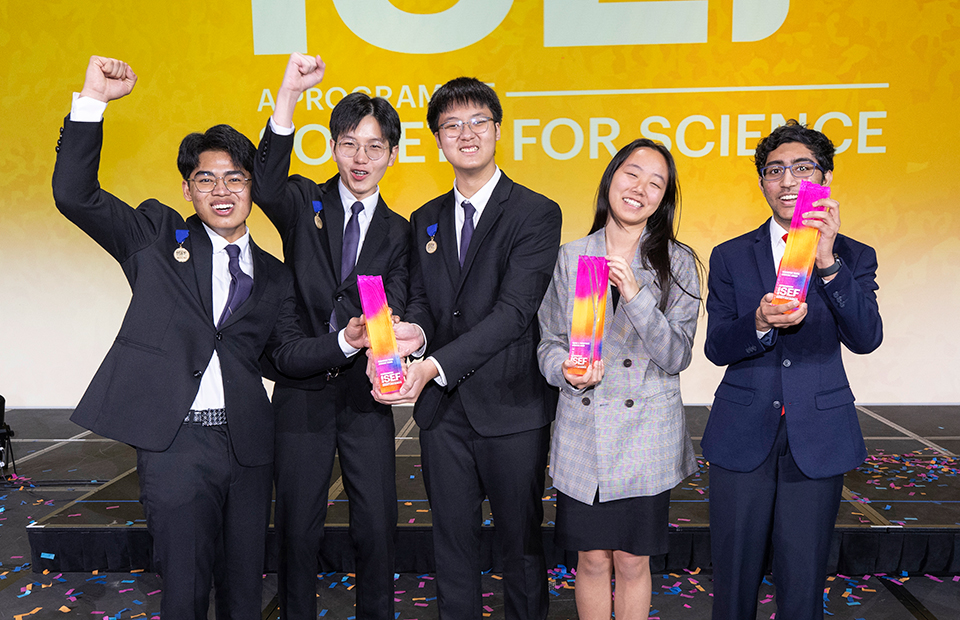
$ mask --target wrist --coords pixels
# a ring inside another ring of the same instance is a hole
[[[817,275],[822,278],[832,276],[840,270],[842,263],[840,257],[834,254],[833,257],[833,263],[823,268],[817,266],[816,269]]]

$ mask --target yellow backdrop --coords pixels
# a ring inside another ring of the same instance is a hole
[[[717,243],[757,227],[770,214],[757,186],[751,155],[757,139],[793,116],[824,130],[839,147],[832,191],[841,204],[842,232],[877,248],[885,342],[875,354],[846,360],[854,391],[861,403],[960,402],[956,283],[960,257],[957,155],[960,78],[958,2],[901,1],[675,0],[653,1],[545,0],[291,0],[203,3],[170,0],[160,3],[100,2],[0,3],[0,102],[0,284],[5,295],[1,306],[0,392],[11,406],[74,406],[114,337],[129,298],[129,289],[113,259],[55,212],[50,187],[58,129],[92,53],[128,60],[140,78],[132,95],[108,106],[100,183],[132,205],[153,196],[188,214],[174,160],[183,135],[225,121],[258,140],[290,51],[322,54],[327,64],[327,78],[297,108],[298,144],[294,171],[322,181],[335,173],[324,138],[331,105],[356,88],[387,97],[398,109],[405,129],[399,164],[389,171],[380,189],[389,204],[404,215],[451,186],[452,178],[425,123],[425,104],[436,86],[457,75],[474,75],[495,86],[505,111],[497,162],[512,178],[558,201],[564,209],[564,241],[586,234],[598,180],[614,149],[643,134],[665,142],[677,158],[684,198],[680,237],[706,258]],[[709,403],[722,374],[701,353],[706,316],[702,318],[694,362],[682,377],[687,403]],[[248,224],[259,244],[279,256],[279,239],[266,218],[256,210]]]

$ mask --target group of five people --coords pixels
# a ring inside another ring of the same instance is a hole
[[[105,103],[131,93],[137,75],[122,61],[94,56],[61,133],[53,184],[57,207],[120,262],[134,294],[118,336],[72,417],[81,426],[136,447],[143,507],[163,581],[162,618],[205,618],[214,581],[218,618],[259,618],[261,575],[272,488],[276,488],[275,526],[279,542],[278,599],[282,618],[317,618],[316,577],[335,453],[339,457],[356,561],[356,618],[392,620],[397,505],[392,404],[414,403],[431,514],[440,618],[454,620],[482,617],[480,538],[482,502],[489,498],[503,569],[505,619],[546,619],[548,596],[541,528],[547,454],[557,497],[556,535],[559,546],[579,552],[576,594],[580,618],[647,618],[651,592],[649,556],[666,553],[669,491],[697,468],[680,398],[679,373],[689,365],[701,302],[700,261],[676,236],[681,191],[671,151],[652,140],[638,139],[617,152],[602,176],[590,235],[560,247],[561,211],[557,203],[510,180],[494,161],[503,113],[495,91],[475,78],[457,78],[439,87],[429,102],[426,121],[454,175],[453,189],[413,212],[409,224],[383,201],[378,184],[399,153],[400,121],[390,102],[355,92],[342,98],[330,115],[330,148],[339,173],[323,183],[289,173],[297,99],[324,78],[321,58],[292,54],[258,150],[242,134],[223,124],[183,139],[178,158],[184,196],[197,213],[187,219],[153,199],[134,209],[100,188],[97,178]],[[753,618],[770,542],[781,619],[822,617],[821,592],[844,473],[861,462],[866,453],[840,355],[840,343],[860,354],[881,343],[874,250],[839,234],[839,203],[825,198],[804,223],[820,230],[815,277],[805,303],[774,304],[772,292],[801,179],[831,183],[834,147],[823,134],[791,122],[761,141],[755,154],[760,186],[774,216],[758,229],[715,248],[710,260],[706,355],[726,369],[701,444],[710,465],[715,619]],[[575,375],[568,359],[577,262],[580,255],[607,257],[610,274],[602,359]],[[367,340],[356,275],[381,275],[402,356],[412,356],[399,392],[381,394],[368,377]],[[255,200],[276,227],[282,241],[286,267],[254,244],[245,223]],[[262,386],[261,374],[276,382],[271,402]]]

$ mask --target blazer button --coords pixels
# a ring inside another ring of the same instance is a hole
[[[460,310],[454,310],[453,315],[455,317],[460,317],[462,313],[461,312]]]
[[[631,408],[634,404],[634,401],[631,399],[627,399],[624,404],[627,408]]]
[[[773,401],[772,406],[775,409],[781,409],[782,405],[781,401],[777,400]]]
[[[630,359],[624,359],[623,362],[623,366],[626,367],[631,367],[632,365],[632,360]]]
[[[581,402],[585,406],[589,406],[590,404],[590,399],[586,397],[584,397]]]
[[[791,367],[792,363],[789,359],[784,359],[782,363],[783,367],[787,368]]]
[[[335,299],[335,301],[340,302],[342,301],[344,297],[343,294],[338,294]]]
[[[199,370],[195,370],[193,373],[193,377],[198,378],[202,377],[203,371]]]
[[[223,340],[222,339],[222,332],[217,332],[215,338],[219,341]]]

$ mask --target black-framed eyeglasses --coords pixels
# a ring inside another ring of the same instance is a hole
[[[488,117],[477,117],[464,121],[462,120],[450,121],[439,126],[439,128],[447,138],[456,138],[461,135],[465,126],[469,126],[473,133],[479,135],[485,133],[488,129],[493,119]]]
[[[337,143],[336,148],[337,152],[341,157],[348,158],[353,158],[359,151],[361,147],[358,143],[352,140],[345,140]],[[375,161],[381,159],[389,150],[387,146],[378,142],[374,142],[361,146],[369,159]]]
[[[822,171],[821,166],[809,161],[801,161],[788,166],[783,164],[774,164],[766,166],[760,169],[760,175],[763,180],[768,181],[776,181],[782,178],[788,169],[794,178],[802,179],[811,177],[817,169]]]
[[[225,188],[233,193],[240,193],[244,190],[251,179],[246,177],[239,173],[229,173],[223,176],[219,176],[207,173],[198,173],[193,178],[187,179],[194,183],[198,191],[202,193],[210,193],[216,188],[218,180],[223,180]]]

